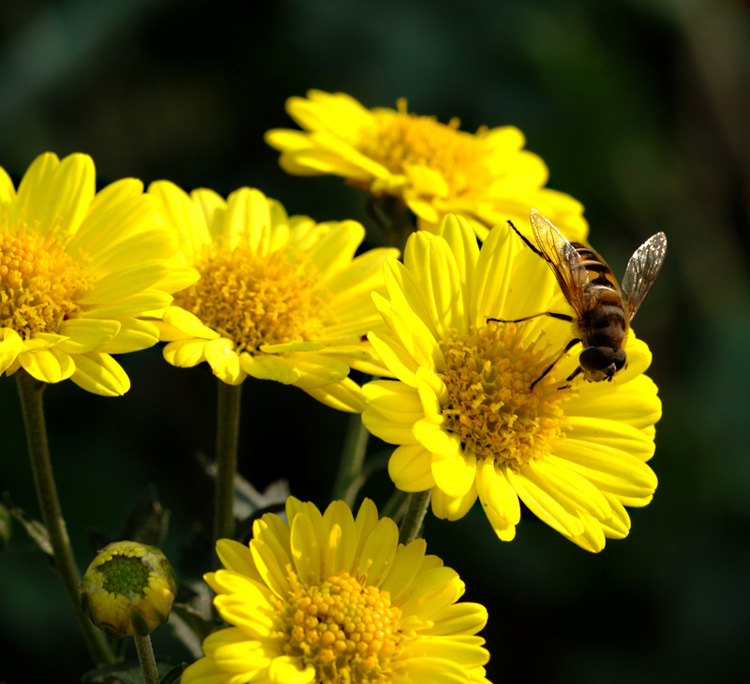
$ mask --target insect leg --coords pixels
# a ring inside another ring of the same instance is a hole
[[[525,321],[540,316],[548,316],[571,323],[575,319],[567,314],[552,312],[543,312],[516,319],[487,318],[487,322],[516,323]]]
[[[538,382],[544,378],[568,351],[580,341],[580,338],[575,338],[570,341],[559,355],[554,360],[542,373],[537,379],[532,382],[529,389],[532,390]],[[566,382],[570,380],[581,370],[579,365],[579,369],[566,379]]]
[[[549,261],[548,257],[541,251],[524,235],[517,229],[511,220],[506,221],[516,233],[533,252],[542,258],[546,261]]]

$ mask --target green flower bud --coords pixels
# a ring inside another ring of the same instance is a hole
[[[176,582],[174,572],[168,560],[158,548],[131,541],[121,541],[112,543],[101,549],[81,580],[82,605],[94,624],[115,639],[137,634],[145,636],[167,620],[172,607],[176,591]]]

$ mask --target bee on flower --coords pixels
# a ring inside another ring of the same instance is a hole
[[[472,227],[463,218],[448,216],[441,221],[436,234],[418,232],[409,237],[403,263],[392,260],[385,264],[387,295],[374,297],[389,331],[369,336],[395,380],[373,380],[362,388],[369,403],[361,418],[370,432],[397,447],[389,460],[389,473],[397,488],[409,492],[430,490],[433,514],[451,520],[463,517],[478,499],[499,539],[512,541],[521,518],[521,502],[542,521],[587,551],[600,552],[608,538],[617,539],[627,536],[631,522],[625,507],[642,507],[650,503],[658,481],[647,463],[654,453],[654,426],[662,414],[656,386],[644,373],[652,360],[647,346],[630,331],[624,347],[629,362],[607,383],[568,382],[578,365],[578,353],[559,356],[571,338],[567,326],[541,315],[522,322],[502,322],[527,317],[529,312],[572,311],[551,270],[506,224],[492,229],[480,251]]]

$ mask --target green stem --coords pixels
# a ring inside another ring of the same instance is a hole
[[[84,637],[90,654],[95,663],[113,663],[115,659],[103,634],[82,611],[79,590],[80,577],[60,505],[49,452],[42,400],[42,393],[47,384],[38,381],[23,371],[19,371],[16,375],[26,432],[28,447],[38,499],[54,559],[54,563]]]
[[[232,386],[217,379],[218,385],[217,430],[216,439],[216,484],[214,530],[214,541],[224,538],[234,538],[235,528],[234,508],[235,488],[235,476],[237,468],[237,458],[242,384]]]
[[[136,634],[134,638],[142,671],[145,684],[159,684],[160,681],[156,664],[150,636],[148,634],[144,636]]]
[[[430,500],[431,489],[427,491],[410,494],[408,505],[405,515],[399,526],[399,541],[404,544],[407,544],[416,538],[421,528]]]
[[[333,499],[343,499],[351,508],[356,497],[357,489],[349,487],[362,473],[365,456],[369,438],[369,432],[362,423],[361,415],[357,413],[351,415],[348,427],[341,461],[338,472],[333,494]]]

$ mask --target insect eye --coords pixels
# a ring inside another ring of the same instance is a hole
[[[584,370],[595,371],[602,370],[614,363],[618,371],[622,366],[618,364],[618,352],[622,352],[622,364],[624,364],[624,352],[608,347],[588,347],[581,351],[579,358],[579,363]]]
[[[626,355],[624,349],[617,349],[614,356],[614,361],[617,371],[621,370],[624,366],[626,361]]]

